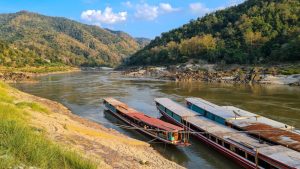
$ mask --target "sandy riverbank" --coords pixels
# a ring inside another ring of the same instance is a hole
[[[23,101],[37,103],[44,106],[45,108],[49,109],[48,113],[36,111],[28,111],[31,120],[28,123],[37,129],[45,131],[47,138],[72,150],[80,152],[86,157],[98,163],[99,168],[135,168],[133,169],[142,168],[173,168],[183,168],[180,166],[164,158],[147,143],[130,138],[112,129],[105,128],[101,125],[82,118],[73,114],[71,111],[59,103],[46,99],[38,97],[13,89],[9,91],[9,95],[15,98],[15,102],[21,102]]]

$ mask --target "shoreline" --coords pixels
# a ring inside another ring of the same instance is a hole
[[[141,78],[160,80],[164,80],[180,82],[200,82],[217,83],[240,84],[252,84],[277,85],[281,85],[300,86],[300,73],[293,74],[287,75],[280,74],[279,71],[272,67],[271,68],[265,67],[241,67],[227,68],[227,70],[218,70],[212,67],[212,65],[206,65],[208,66],[201,67],[191,68],[191,66],[187,67],[153,67],[126,68],[120,71],[122,76],[128,78],[132,78],[143,79]]]
[[[32,73],[34,72],[29,72],[17,70],[0,70],[0,80],[4,81],[6,83],[16,83],[20,82],[25,83],[35,83],[39,81],[35,79],[38,77],[45,76],[55,74],[59,74],[76,72],[80,72],[81,70],[81,69],[76,67],[72,67],[65,70],[49,72],[38,72]]]
[[[44,131],[48,139],[63,146],[75,151],[81,152],[85,158],[87,158],[97,162],[99,168],[145,168],[153,169],[160,168],[179,168],[177,169],[185,168],[173,162],[168,160],[151,147],[148,143],[131,138],[113,129],[104,127],[100,124],[73,114],[68,108],[57,102],[25,93],[11,87],[10,86],[9,95],[14,97],[16,102],[26,101],[39,104],[46,108],[48,113],[36,111],[30,111],[29,116],[30,116],[29,125],[35,128],[35,130]]]

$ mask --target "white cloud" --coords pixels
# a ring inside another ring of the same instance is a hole
[[[175,8],[170,5],[172,4],[166,3],[161,3],[158,5],[153,5],[153,6],[146,3],[142,4],[137,4],[136,7],[135,17],[138,18],[149,20],[153,20],[157,18],[158,16],[162,14],[167,13],[175,12],[180,10],[179,8]]]
[[[148,20],[153,20],[158,17],[159,11],[158,12],[158,7],[156,6],[152,6],[145,3],[145,4],[140,5],[139,3],[136,7],[135,17]]]
[[[127,2],[122,2],[121,4],[129,8],[132,8],[133,6],[133,4],[129,1],[125,1]]]
[[[170,5],[172,4],[166,3],[160,3],[159,6],[160,10],[162,10],[164,12],[172,12],[179,11],[179,8],[174,8]]]
[[[204,4],[200,3],[193,3],[189,4],[189,7],[192,12],[198,14],[202,14],[200,15],[208,13],[212,11],[211,9],[206,7]]]
[[[113,24],[125,21],[127,20],[127,12],[123,12],[113,13],[112,8],[108,7],[107,6],[103,12],[100,10],[88,10],[84,11],[81,13],[81,17],[82,19],[93,23],[98,25],[103,23],[106,24]]]

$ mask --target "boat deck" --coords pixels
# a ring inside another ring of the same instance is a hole
[[[276,145],[278,146],[271,146],[260,148],[258,150],[259,154],[270,157],[275,160],[287,164],[292,167],[296,168],[300,168],[300,157],[299,152],[293,151],[289,151],[291,150],[287,148],[280,145]]]
[[[300,165],[300,153],[298,152],[280,145],[272,145],[260,142],[260,141],[244,133],[228,127],[220,124],[201,116],[197,113],[167,98],[159,98],[154,100],[161,105],[172,111],[186,121],[204,131],[233,144],[239,147],[249,151],[255,154],[257,149],[259,154],[260,154],[278,161],[284,164],[294,167],[298,168]]]
[[[276,143],[283,145],[300,152],[300,134],[296,131],[292,130],[292,127],[282,123],[263,117],[259,117],[255,118],[251,117],[252,118],[242,119],[231,119],[227,121],[243,130],[248,131],[255,135],[259,135],[260,137],[273,142]],[[229,106],[225,109],[232,110],[236,110],[234,111],[240,110],[240,112],[245,112],[245,110],[242,110],[238,108],[231,106]],[[262,132],[257,132],[258,130],[262,130]]]
[[[300,152],[300,133],[295,131],[294,132],[294,127],[268,118],[264,117],[258,115],[238,108],[233,106],[219,106],[209,102],[200,98],[188,98],[185,100],[203,109],[224,119],[228,123],[242,130],[248,131],[252,134],[260,137],[271,142],[283,145]]]

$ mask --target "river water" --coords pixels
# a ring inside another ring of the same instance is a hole
[[[102,124],[107,127],[115,129],[134,138],[146,141],[152,140],[137,132],[116,127],[114,123],[122,123],[108,113],[104,112],[104,108],[101,102],[104,97],[114,97],[126,103],[134,108],[147,114],[156,117],[160,116],[155,106],[153,99],[157,97],[168,97],[183,104],[185,97],[200,97],[217,104],[224,105],[232,105],[294,126],[300,129],[300,87],[268,85],[270,86],[252,85],[210,84],[195,82],[191,83],[185,82],[185,83],[162,81],[158,81],[147,79],[137,79],[123,78],[116,73],[106,71],[102,72],[80,72],[64,74],[51,75],[40,77],[38,83],[20,83],[14,85],[20,90],[42,97],[57,101],[63,104],[76,114]],[[184,148],[180,147],[169,146],[159,143],[153,143],[152,146],[164,156],[169,159],[179,164],[188,168],[203,168],[214,169],[212,168],[233,169],[240,167],[212,149],[200,143],[193,138],[191,141],[192,145]]]

